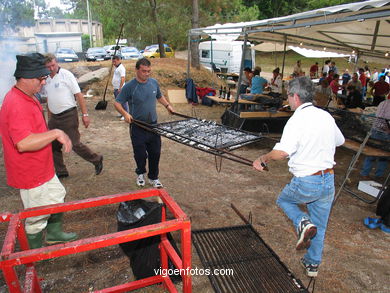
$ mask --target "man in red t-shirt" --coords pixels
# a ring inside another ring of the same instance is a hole
[[[64,202],[66,191],[55,174],[51,146],[52,141],[57,140],[63,144],[68,153],[72,147],[70,139],[64,132],[58,129],[48,130],[41,105],[35,96],[40,90],[50,72],[45,66],[43,54],[35,53],[25,55],[17,55],[17,63],[15,72],[16,84],[5,96],[0,113],[0,132],[2,139],[5,166],[7,177],[7,184],[20,190],[24,209]],[[77,238],[77,234],[62,232],[62,213],[26,218],[25,227],[30,248],[37,248],[42,247],[43,239],[43,231],[47,226],[46,242],[50,244],[66,242]]]
[[[310,67],[310,77],[311,79],[318,78],[318,72],[319,68],[318,66],[318,62],[314,62],[316,63]]]
[[[378,106],[381,102],[385,100],[385,98],[389,92],[390,91],[390,87],[389,84],[385,81],[385,77],[383,74],[376,83],[375,83],[373,88],[374,92],[374,97],[373,106]]]

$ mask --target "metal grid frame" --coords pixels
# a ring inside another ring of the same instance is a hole
[[[296,278],[268,245],[263,240],[255,230],[251,224],[236,226],[196,230],[193,231],[193,242],[203,265],[212,271],[216,268],[228,268],[233,269],[234,275],[217,275],[212,274],[208,275],[214,289],[217,293],[228,292],[244,292],[248,293],[267,292],[278,292],[282,293],[291,292],[308,292],[300,280]]]
[[[26,209],[14,214],[8,213],[0,214],[0,222],[9,222],[8,228],[0,256],[0,268],[3,273],[9,291],[13,293],[26,292],[42,292],[36,270],[34,266],[34,262],[58,257],[83,252],[158,235],[161,235],[160,252],[162,270],[168,268],[168,256],[172,261],[177,269],[191,270],[191,223],[187,216],[168,193],[163,189],[146,189],[141,191],[123,194],[109,195],[77,201]],[[149,197],[159,197],[164,203],[161,223],[146,226],[79,240],[30,250],[24,226],[22,220],[29,217],[72,211],[100,206]],[[160,283],[170,292],[178,292],[170,278],[162,275],[158,275],[101,290],[97,292],[125,292]],[[181,251],[182,257],[181,259],[168,240],[166,234],[173,231],[181,231]],[[188,293],[192,293],[192,279],[190,274],[182,274],[182,291]],[[25,264],[26,270],[24,289],[21,285],[14,267]],[[173,214],[174,219],[166,221],[166,207]],[[15,251],[16,241],[20,244],[21,251]]]

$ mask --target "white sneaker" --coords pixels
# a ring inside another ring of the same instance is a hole
[[[136,180],[136,183],[137,185],[143,187],[141,186],[145,186],[145,178],[144,174],[139,174]]]
[[[163,186],[159,179],[152,180],[150,179],[148,180],[150,185],[151,185],[155,188],[163,188]]]

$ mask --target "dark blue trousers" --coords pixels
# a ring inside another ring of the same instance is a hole
[[[154,133],[146,130],[134,124],[130,124],[130,137],[132,142],[134,157],[137,167],[135,171],[137,175],[146,173],[146,161],[148,158],[148,178],[152,180],[158,179],[159,171],[159,163],[161,151],[161,137]]]

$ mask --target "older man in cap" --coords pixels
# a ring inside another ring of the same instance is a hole
[[[75,153],[95,166],[95,174],[98,175],[102,172],[103,166],[103,156],[94,152],[87,146],[80,141],[79,123],[78,112],[76,105],[76,99],[80,107],[82,122],[86,129],[90,123],[85,100],[76,79],[73,74],[69,71],[60,67],[53,54],[45,54],[45,64],[50,73],[42,92],[47,95],[48,102],[49,118],[48,125],[49,129],[61,129],[69,136],[72,142],[72,147]],[[68,177],[69,174],[63,159],[62,146],[60,142],[54,141],[52,145],[55,170],[58,178]]]
[[[64,202],[66,191],[55,174],[53,160],[51,142],[57,141],[63,144],[66,152],[70,152],[72,144],[69,138],[62,130],[56,129],[48,130],[41,105],[35,96],[45,83],[50,72],[45,66],[43,54],[35,53],[25,55],[18,55],[16,69],[14,75],[16,79],[16,84],[5,96],[0,113],[0,132],[2,139],[5,166],[8,185],[19,189],[24,208],[30,208]],[[43,246],[43,231],[47,226],[46,240],[48,244],[67,242],[77,238],[77,234],[62,232],[62,213],[47,215],[27,218],[25,226],[30,248],[38,248]]]

